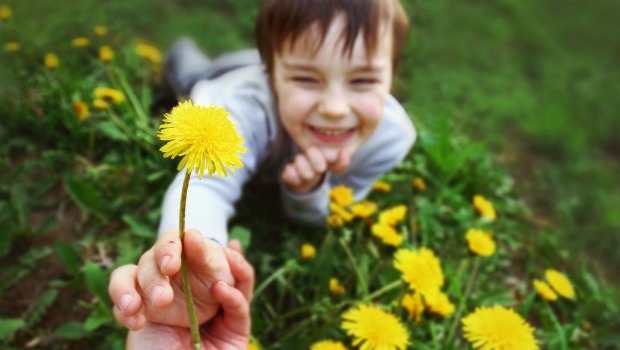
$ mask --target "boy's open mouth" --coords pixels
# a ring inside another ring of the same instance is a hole
[[[345,141],[354,134],[357,129],[356,127],[350,128],[331,128],[321,127],[309,126],[311,133],[318,139],[323,142],[330,143],[337,143]]]

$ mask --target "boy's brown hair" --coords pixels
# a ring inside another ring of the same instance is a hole
[[[282,52],[284,44],[288,39],[293,46],[301,33],[317,22],[320,31],[321,39],[316,46],[316,50],[322,44],[331,22],[337,14],[342,13],[346,14],[346,24],[342,35],[344,39],[344,51],[350,55],[356,39],[361,30],[367,54],[372,54],[377,45],[381,26],[390,24],[393,41],[392,63],[395,71],[404,44],[409,27],[409,22],[402,6],[398,0],[265,0],[258,17],[255,31],[258,49],[268,74],[272,74],[273,70],[274,54]]]

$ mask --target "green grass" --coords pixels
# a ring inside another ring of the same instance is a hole
[[[443,290],[464,316],[481,305],[511,305],[535,327],[542,349],[612,349],[619,341],[618,292],[620,205],[618,122],[620,69],[615,62],[620,48],[614,16],[620,6],[614,1],[502,1],[494,2],[405,2],[413,27],[393,90],[409,111],[419,131],[419,139],[405,163],[384,178],[394,187],[390,193],[370,195],[382,210],[403,203],[409,208],[406,220],[398,228],[406,236],[404,247],[429,247],[439,256],[446,280]],[[165,49],[180,35],[192,36],[211,56],[252,45],[254,20],[260,1],[91,1],[41,2],[7,1],[15,13],[10,23],[0,23],[0,43],[17,40],[23,48],[19,54],[0,52],[0,114],[4,116],[0,128],[2,172],[0,176],[0,263],[5,267],[0,275],[0,340],[3,348],[22,348],[31,341],[43,348],[123,348],[124,330],[113,322],[106,280],[113,266],[135,262],[154,239],[161,197],[177,166],[159,155],[155,131],[165,109],[150,107],[166,91],[159,75],[133,53],[132,45],[138,38]],[[361,220],[327,233],[296,225],[258,204],[270,190],[252,189],[240,204],[234,234],[250,237],[248,257],[257,270],[260,293],[253,304],[253,333],[264,348],[299,348],[326,337],[350,342],[339,328],[341,313],[366,295],[384,289],[400,277],[392,265],[393,248],[382,245]],[[402,318],[416,347],[423,349],[468,349],[455,314],[447,318],[425,315],[419,324],[409,320],[397,304],[405,289],[396,287],[371,299]],[[578,299],[547,304],[535,296],[530,280],[543,278],[545,268],[556,268],[572,279]],[[91,101],[94,87],[103,85],[121,89],[128,101],[79,123],[72,112],[73,100]],[[492,230],[498,243],[498,252],[490,258],[472,257],[462,236],[471,226]],[[93,49],[77,55],[69,42],[76,36],[92,37],[94,45],[111,44],[117,55],[113,65],[100,64]],[[494,222],[481,221],[470,206],[473,194],[481,194],[492,201],[499,215]],[[62,59],[59,69],[51,73],[41,66],[43,53],[54,50]],[[331,276],[339,277],[347,292],[342,298],[331,296],[325,286]],[[304,241],[316,245],[319,256],[308,262],[299,261],[299,248]],[[429,185],[425,192],[414,191],[409,181],[420,175]],[[94,38],[92,25],[107,25],[111,34],[105,38]],[[476,280],[469,277],[476,260],[480,266]],[[582,328],[584,321],[593,326],[588,332]]]

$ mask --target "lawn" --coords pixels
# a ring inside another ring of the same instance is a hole
[[[460,2],[440,1],[402,1],[412,20],[412,29],[392,92],[405,106],[418,130],[418,140],[404,163],[384,177],[369,197],[374,209],[364,214],[340,192],[333,195],[343,211],[327,231],[296,225],[271,208],[278,204],[270,189],[250,189],[238,206],[239,214],[231,224],[231,235],[241,239],[257,274],[253,314],[253,342],[264,349],[306,348],[326,338],[351,346],[353,338],[341,327],[344,319],[372,304],[374,312],[403,326],[413,349],[470,349],[461,321],[479,308],[501,306],[532,326],[539,346],[545,349],[615,349],[620,342],[619,304],[620,236],[620,142],[618,138],[620,101],[619,36],[614,14],[620,13],[619,1],[532,1]],[[121,349],[126,332],[113,321],[106,283],[113,267],[135,262],[155,238],[162,195],[175,173],[176,163],[161,157],[156,130],[174,102],[162,79],[159,58],[134,50],[140,43],[163,53],[178,36],[191,36],[211,56],[253,45],[253,27],[260,0],[214,1],[67,1],[60,3],[25,0],[0,2],[11,9],[11,17],[0,23],[0,112],[3,122],[0,126],[0,264],[0,347],[7,349]],[[403,275],[419,259],[433,266],[436,294],[426,292]],[[104,107],[93,105],[96,87],[112,88],[124,98]],[[550,302],[534,287],[534,279],[549,282],[560,298]],[[467,245],[466,233],[488,246],[490,240],[496,248],[481,255]],[[576,291],[573,298],[555,275],[546,270],[559,271]],[[53,70],[43,65],[46,53],[55,53],[59,63]],[[106,63],[100,57],[100,47],[109,46],[115,57]],[[75,106],[83,102],[90,112],[80,118]],[[78,48],[71,42],[78,37],[88,38],[88,45]],[[103,26],[108,33],[95,34],[94,26]]]

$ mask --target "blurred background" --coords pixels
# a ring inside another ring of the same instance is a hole
[[[490,150],[495,166],[505,168],[512,178],[515,190],[529,210],[527,218],[541,240],[553,242],[567,266],[588,268],[617,289],[620,284],[620,127],[620,28],[616,22],[620,12],[620,0],[585,1],[581,0],[416,1],[402,0],[411,17],[412,29],[396,80],[393,92],[411,114],[418,129],[449,133],[453,139]],[[103,25],[118,38],[150,42],[163,52],[180,36],[190,36],[211,56],[253,46],[253,27],[260,0],[205,0],[201,1],[147,0],[116,1],[70,0],[59,2],[33,0],[5,1],[14,11],[10,26],[0,26],[0,40],[27,42],[41,50],[65,50],[57,43],[66,43],[67,49],[74,37],[91,32],[94,25]],[[9,55],[3,52],[0,56],[0,93],[5,93],[18,83],[19,77],[10,73]],[[3,200],[11,197],[4,178]],[[2,121],[12,116],[3,114]]]

